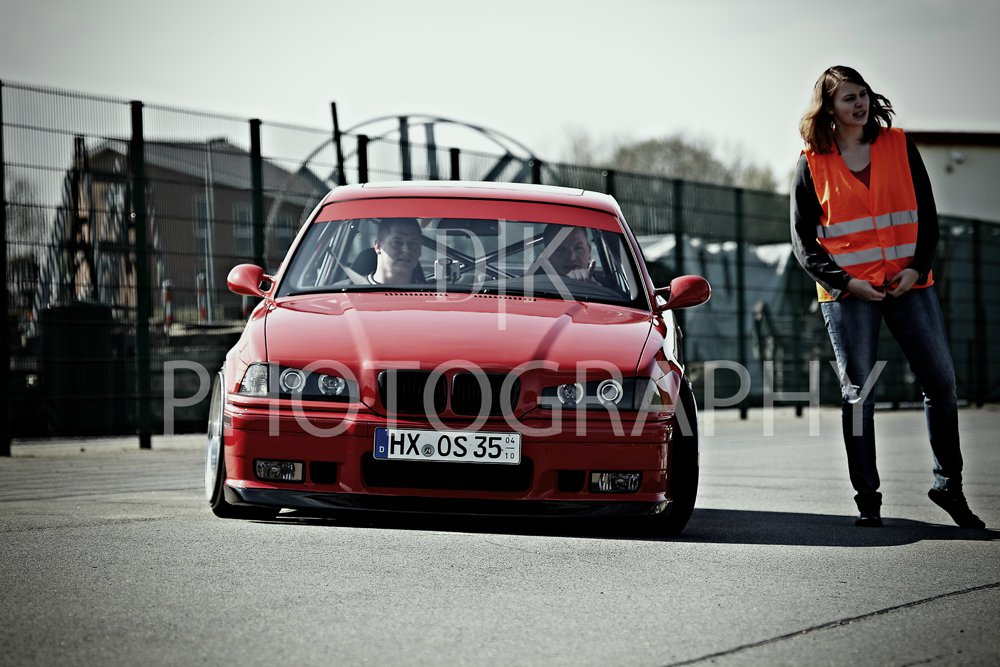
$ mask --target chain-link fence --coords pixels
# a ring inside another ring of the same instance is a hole
[[[235,263],[252,262],[275,271],[297,230],[322,196],[337,183],[389,180],[448,179],[530,182],[583,188],[614,194],[639,240],[657,285],[685,272],[704,275],[714,287],[710,303],[682,314],[688,368],[701,392],[710,372],[715,405],[759,406],[767,384],[777,392],[808,392],[811,373],[819,373],[823,401],[840,400],[831,352],[816,305],[814,287],[792,258],[788,236],[788,198],[784,195],[541,161],[523,156],[466,151],[386,136],[367,136],[192,111],[18,84],[0,84],[1,163],[3,171],[4,309],[6,443],[13,437],[139,433],[145,445],[153,433],[202,429],[207,411],[204,369],[215,370],[238,337],[252,303],[226,290],[226,274]],[[960,399],[978,403],[1000,399],[996,265],[1000,256],[1000,225],[974,220],[944,218],[935,274],[950,331],[959,377]],[[879,356],[889,362],[878,386],[878,400],[898,405],[919,400],[921,392],[894,342],[886,335]],[[750,372],[749,385],[732,369],[736,364]]]

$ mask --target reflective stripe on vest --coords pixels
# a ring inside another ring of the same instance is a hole
[[[872,217],[866,217],[839,223],[835,225],[826,227],[822,225],[817,225],[817,238],[829,238],[872,229]],[[874,218],[874,226],[880,230],[890,226],[917,223],[917,210],[910,210],[885,214]]]
[[[870,184],[867,188],[848,168],[837,152],[822,154],[805,151],[822,213],[817,230],[817,239],[833,260],[851,276],[881,287],[910,264],[915,251],[918,231],[918,214],[915,194],[909,167],[905,134],[896,128],[882,131],[871,147],[871,169]],[[817,284],[821,302],[833,299]],[[933,280],[929,278],[926,285],[932,284]]]

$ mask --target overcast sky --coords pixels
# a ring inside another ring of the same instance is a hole
[[[1000,132],[1000,2],[993,0],[847,0],[805,3],[801,0],[597,1],[506,0],[490,3],[471,0],[239,1],[0,0],[0,79],[102,94],[154,103],[324,128],[329,126],[329,103],[336,100],[343,129],[378,116],[426,113],[488,126],[515,138],[548,160],[561,157],[570,130],[586,131],[599,140],[652,138],[679,132],[742,149],[749,160],[769,165],[783,185],[801,147],[796,127],[816,77],[831,64],[852,64],[897,107],[897,124],[908,129]]]

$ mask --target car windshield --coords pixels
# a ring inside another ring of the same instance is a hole
[[[622,232],[560,224],[489,219],[427,218],[364,218],[312,223],[292,257],[279,287],[277,297],[324,292],[377,291],[422,291],[525,296],[648,307],[630,249]]]

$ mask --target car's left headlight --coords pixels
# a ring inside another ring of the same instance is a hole
[[[582,383],[567,383],[543,388],[540,403],[542,408],[589,409],[647,410],[660,411],[669,400],[664,400],[663,391],[648,377],[617,379],[613,378]]]

